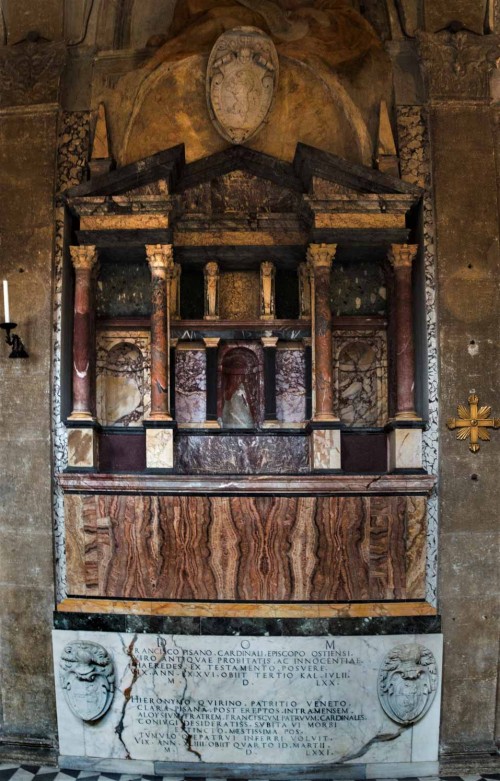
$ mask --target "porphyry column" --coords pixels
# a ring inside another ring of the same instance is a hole
[[[70,246],[71,258],[75,272],[73,340],[73,357],[72,412],[68,420],[68,466],[73,469],[86,470],[95,470],[97,466],[97,438],[95,412],[95,359],[94,326],[95,310],[93,296],[94,283],[93,274],[97,261],[97,250],[94,245]]]
[[[415,410],[415,359],[413,323],[412,269],[419,245],[392,244],[388,256],[394,271],[395,319],[395,327],[396,377],[397,381],[396,394],[396,410],[394,419],[389,423],[389,467],[391,471],[402,469],[422,469],[422,423]]]
[[[314,331],[315,409],[311,423],[312,445],[312,467],[316,470],[336,471],[341,469],[340,450],[340,421],[333,411],[333,360],[331,298],[331,266],[337,250],[337,244],[310,244],[306,255],[314,276],[314,309],[313,313]]]
[[[144,423],[146,430],[146,464],[148,469],[173,469],[173,431],[175,424],[170,414],[169,403],[169,368],[170,360],[169,349],[170,285],[174,273],[173,250],[172,245],[146,245],[146,255],[150,267],[152,279],[151,342],[151,415]]]

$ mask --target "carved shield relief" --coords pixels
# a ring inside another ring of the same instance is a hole
[[[382,707],[388,716],[394,721],[400,724],[409,725],[421,719],[428,711],[436,695],[438,677],[437,664],[432,652],[427,648],[415,643],[395,647],[386,656],[380,669],[378,693]]]
[[[61,656],[60,663],[60,681],[66,701],[74,714],[84,721],[96,721],[104,715],[110,706],[114,695],[114,669],[112,659],[104,647],[96,643],[87,641],[70,643],[66,646]]]
[[[260,130],[270,111],[277,86],[279,65],[277,52],[271,38],[256,27],[238,27],[222,34],[217,40],[210,54],[207,69],[206,91],[209,114],[218,132],[227,140],[234,144],[241,144],[248,140]]]

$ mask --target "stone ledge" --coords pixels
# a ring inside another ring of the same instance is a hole
[[[58,628],[66,628],[60,615],[66,616],[65,620],[70,621],[69,614],[78,614],[87,615],[90,621],[90,615],[97,615],[104,620],[107,615],[127,617],[130,621],[136,617],[153,617],[199,619],[327,619],[359,619],[364,623],[375,618],[407,620],[419,617],[437,617],[437,609],[425,601],[401,602],[330,603],[280,603],[170,602],[139,600],[117,600],[102,598],[67,598],[58,603],[54,619]]]
[[[127,474],[109,474],[61,473],[56,476],[60,486],[67,492],[136,494],[147,493],[176,495],[181,494],[254,495],[313,495],[320,494],[333,495],[380,494],[399,495],[429,495],[436,482],[436,476],[424,474],[357,475],[347,474],[302,475],[268,475],[260,476],[244,475],[232,476],[210,475]]]

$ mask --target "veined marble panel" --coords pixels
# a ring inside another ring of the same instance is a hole
[[[436,762],[438,754],[442,652],[442,634],[363,636],[285,637],[163,635],[53,630],[53,643],[60,753],[64,755],[173,762],[285,765],[308,765],[320,769],[333,764]],[[89,720],[93,713],[108,708],[97,722]]]
[[[333,335],[335,408],[342,422],[351,427],[367,427],[382,426],[387,423],[388,411],[388,385],[387,342],[385,330],[335,330]]]
[[[398,108],[397,115],[400,161],[402,178],[423,188],[425,192],[423,199],[423,225],[427,354],[426,362],[427,368],[428,424],[423,434],[423,467],[431,474],[438,475],[439,446],[438,365],[438,349],[436,303],[435,237],[429,139],[424,110],[421,106],[406,106]],[[438,529],[438,499],[436,486],[428,501],[427,558],[427,587],[426,598],[433,605],[437,605]]]
[[[96,409],[98,421],[104,426],[138,427],[142,425],[143,419],[149,417],[151,406],[150,371],[150,334],[146,331],[107,330],[98,332],[96,343]]]
[[[204,422],[206,418],[206,357],[205,348],[176,349],[175,380],[175,416],[178,423]]]
[[[182,474],[288,474],[307,473],[309,469],[309,441],[307,436],[298,436],[288,437],[270,434],[265,436],[249,435],[240,436],[232,435],[179,436],[175,443],[175,459],[176,469]]]
[[[284,347],[276,350],[276,405],[277,419],[284,423],[301,422],[305,420],[306,398],[305,375],[305,357],[303,349],[292,349]]]
[[[365,601],[422,599],[425,591],[425,564],[426,500],[422,497],[380,496],[366,497],[236,497],[107,495],[66,495],[68,554],[70,559],[69,590],[72,594],[126,599],[276,601]]]

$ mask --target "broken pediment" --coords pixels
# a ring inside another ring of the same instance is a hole
[[[106,246],[125,243],[143,246],[147,243],[169,243],[201,252],[200,247],[265,246],[274,254],[286,247],[304,247],[309,241],[359,244],[405,242],[409,236],[406,220],[407,213],[423,194],[420,189],[400,179],[303,144],[298,144],[293,162],[289,163],[245,147],[235,146],[192,163],[186,163],[182,144],[85,182],[66,192],[67,204],[80,221],[79,237],[81,242]]]

